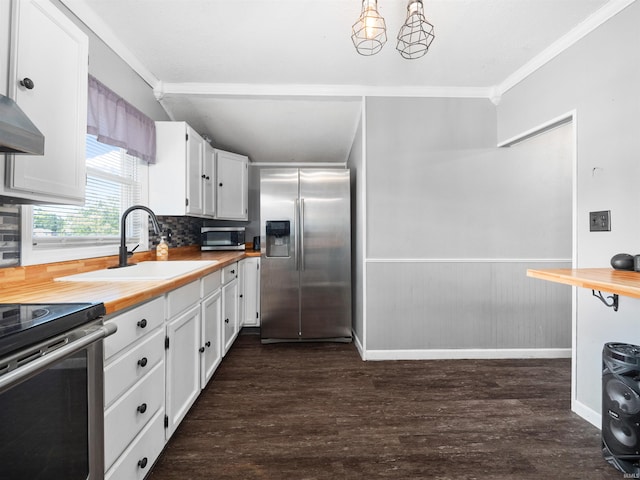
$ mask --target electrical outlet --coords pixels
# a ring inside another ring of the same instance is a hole
[[[590,223],[590,231],[611,231],[610,215],[610,211],[598,211],[589,213]]]

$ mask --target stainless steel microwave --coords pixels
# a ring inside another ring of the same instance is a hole
[[[245,250],[245,227],[201,227],[201,250]]]

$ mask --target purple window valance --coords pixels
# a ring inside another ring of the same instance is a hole
[[[89,74],[88,91],[88,115],[87,132],[96,136],[100,142],[126,149],[127,153],[137,157],[149,163],[155,163],[156,157],[156,135],[155,122]]]

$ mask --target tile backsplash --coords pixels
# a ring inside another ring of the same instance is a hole
[[[20,206],[14,205],[2,204],[0,207],[0,267],[11,267],[19,265],[20,261],[20,228],[21,224],[20,219]]]
[[[200,230],[202,226],[203,220],[198,218],[183,216],[157,216],[158,221],[162,231],[161,235],[166,236],[169,247],[179,247],[200,244]],[[155,248],[160,240],[160,235],[156,235],[150,223],[149,228],[149,236],[150,248]]]

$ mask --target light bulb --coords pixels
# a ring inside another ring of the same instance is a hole
[[[365,35],[367,39],[373,39],[376,35],[376,27],[377,23],[376,18],[373,14],[376,12],[370,6],[365,13]]]

